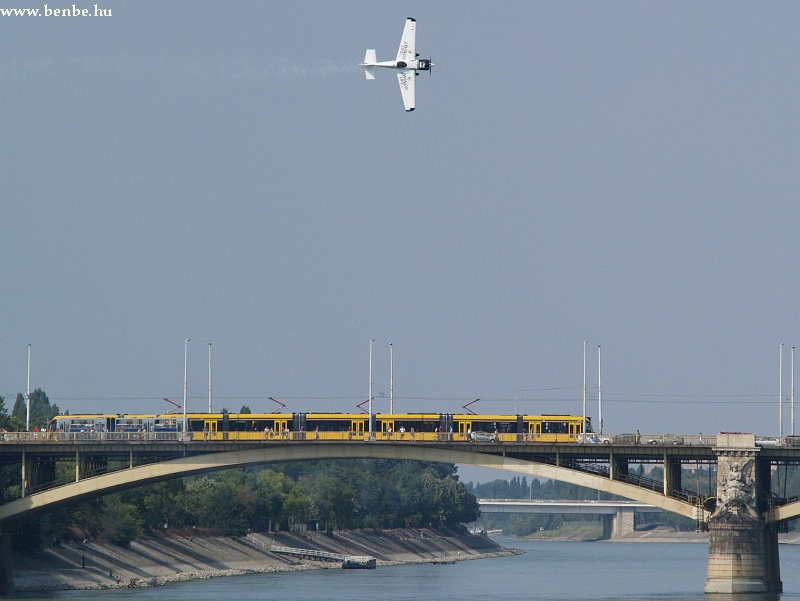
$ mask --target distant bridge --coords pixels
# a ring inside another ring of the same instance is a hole
[[[662,508],[633,501],[564,500],[478,499],[481,513],[520,513],[551,514],[585,514],[602,516],[603,522],[603,538],[619,538],[635,530],[635,513],[662,513]]]

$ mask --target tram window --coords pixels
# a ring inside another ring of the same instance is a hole
[[[318,419],[307,419],[306,424],[306,431],[313,431],[318,428],[319,432],[345,432],[352,429],[352,421],[348,418],[346,419]]]
[[[568,426],[567,422],[543,422],[543,432],[551,434],[565,434],[569,432]]]

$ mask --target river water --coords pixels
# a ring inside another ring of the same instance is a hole
[[[125,600],[130,601],[243,601],[274,599],[283,601],[470,601],[517,599],[521,600],[684,601],[800,601],[800,545],[780,545],[781,572],[785,593],[778,595],[704,595],[703,590],[706,576],[708,545],[693,543],[601,543],[525,541],[497,538],[500,544],[526,551],[520,556],[457,562],[445,565],[424,564],[382,567],[367,571],[333,569],[238,576],[169,584],[149,589],[88,591],[69,591],[17,595],[27,601],[50,599],[81,601]]]

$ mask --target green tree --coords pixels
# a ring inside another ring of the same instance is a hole
[[[106,507],[100,522],[100,532],[99,539],[121,546],[128,546],[138,535],[141,529],[142,521],[140,514],[136,506],[123,502],[120,494],[114,494],[106,497]]]
[[[35,428],[46,429],[50,420],[61,412],[56,404],[51,405],[46,393],[42,390],[38,388],[30,394],[30,423],[31,429]],[[27,423],[27,405],[23,394],[18,392],[11,416],[10,427],[15,430],[25,430]]]
[[[177,496],[177,502],[181,504],[186,516],[186,526],[202,525],[205,517],[210,511],[210,507],[209,500],[213,492],[215,485],[214,481],[206,476],[194,479],[190,479],[186,481],[185,488],[183,492]]]
[[[173,527],[186,527],[187,517],[183,505],[179,501],[186,488],[185,480],[178,479],[158,483],[134,489],[122,493],[123,502],[129,503],[137,507],[142,520],[142,527],[150,531],[162,529],[165,525]]]
[[[431,517],[435,518],[441,526],[454,526],[460,523],[474,522],[479,516],[479,506],[476,498],[468,493],[465,487],[451,476],[443,479],[437,478],[434,473],[427,471],[423,478],[424,487],[431,489],[430,497],[432,497],[434,510]]]
[[[309,504],[309,518],[320,523],[323,528],[329,532],[335,529],[349,528],[353,526],[354,493],[342,474],[337,475],[328,471],[321,471],[303,481]]]
[[[104,522],[104,517],[106,510],[106,498],[99,498],[84,502],[68,510],[63,510],[63,526],[62,533],[66,536],[67,531],[71,528],[77,529],[84,533],[88,538],[96,539],[101,535]]]
[[[282,525],[285,529],[295,523],[308,524],[310,520],[311,509],[309,499],[302,486],[296,485],[291,490],[285,498]]]
[[[256,515],[252,525],[254,530],[260,531],[264,530],[271,531],[283,522],[287,496],[295,485],[283,474],[268,469],[259,472],[255,475],[253,484],[256,497]]]
[[[183,496],[186,511],[193,524],[212,529],[224,535],[241,535],[246,533],[255,510],[256,498],[251,488],[245,485],[241,471],[229,471],[215,477],[204,477],[189,483]]]
[[[354,495],[354,505],[353,509],[354,515],[359,519],[361,527],[374,528],[384,527],[391,522],[394,512],[392,501],[396,499],[394,488],[382,479],[377,462],[365,462],[361,478],[352,486]]]
[[[8,410],[5,404],[5,397],[0,394],[0,428],[5,429],[9,429],[10,425],[10,417],[8,413]]]

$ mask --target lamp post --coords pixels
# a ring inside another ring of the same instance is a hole
[[[794,347],[792,347],[792,436],[794,436]]]
[[[393,346],[391,342],[390,345],[390,395],[390,414],[394,414],[393,407]]]
[[[584,340],[583,351],[583,406],[582,429],[581,434],[583,435],[581,439],[584,443],[586,440],[586,373],[586,356],[587,342],[588,341]]]
[[[31,354],[31,344],[28,344],[27,378],[26,399],[26,431],[30,433],[30,376]]]
[[[373,394],[372,381],[372,350],[374,339],[371,339],[370,342],[369,365],[369,396],[368,398],[369,402],[368,407],[369,411],[368,422],[368,440],[372,440],[372,414],[373,410],[372,405]]]
[[[782,363],[783,365],[782,357],[784,344],[782,342],[780,345],[779,362],[779,437],[783,437],[782,410]]]
[[[188,379],[188,344],[190,340],[188,337],[185,341],[185,354],[184,377],[183,406],[183,432],[185,436],[187,429],[187,401]]]
[[[598,410],[599,432],[602,436],[603,430],[602,405],[602,398],[601,375],[601,347],[602,346],[598,345]]]

